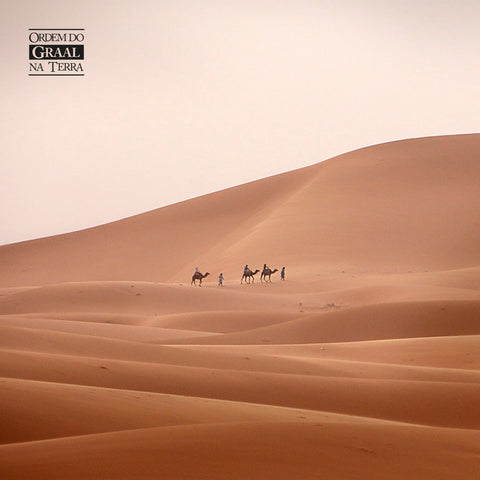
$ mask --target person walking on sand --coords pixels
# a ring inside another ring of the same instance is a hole
[[[220,273],[219,277],[218,278],[218,284],[219,286],[223,286],[223,273]]]
[[[285,281],[285,266],[283,266],[281,270],[280,277],[281,277],[281,281]]]

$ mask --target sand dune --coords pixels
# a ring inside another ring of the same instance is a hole
[[[223,270],[227,279],[240,279],[241,269],[246,262],[258,267],[266,261],[277,267],[287,263],[294,270],[303,267],[320,272],[324,268],[339,270],[387,269],[399,272],[462,268],[480,265],[480,255],[476,240],[480,233],[477,212],[480,134],[416,139],[384,144],[355,151],[316,165],[212,194],[93,229],[3,247],[0,252],[3,274],[0,286],[28,286],[73,281],[112,280],[189,281],[193,266],[217,272]]]
[[[323,475],[357,480],[360,472],[368,470],[369,478],[380,479],[412,478],[417,479],[429,478],[454,479],[475,478],[477,471],[475,462],[478,457],[478,433],[403,426],[399,427],[331,424],[326,422],[308,423],[307,417],[294,423],[247,423],[199,425],[138,430],[60,439],[47,441],[0,446],[0,459],[9,478],[20,479],[25,474],[30,478],[117,478],[121,479],[166,477],[175,479],[220,478],[226,474],[233,479],[256,478],[314,478]],[[404,460],[418,456],[419,449],[423,458],[412,472],[412,464]],[[89,461],[79,462],[79,452]],[[18,464],[26,466],[20,472]]]
[[[6,479],[260,478],[425,479],[470,479],[478,477],[480,461],[480,263],[479,236],[480,134],[407,140],[358,150],[306,168],[243,185],[88,230],[0,247],[0,473]],[[270,283],[239,284],[244,264],[258,269],[266,262],[275,268],[288,267],[285,283],[274,273]],[[189,285],[194,266],[211,273],[200,288]],[[224,272],[225,286],[216,286],[218,272]]]
[[[182,342],[201,344],[214,344],[303,343],[318,343],[375,340],[390,338],[400,338],[457,335],[480,334],[480,302],[421,302],[381,304],[316,314],[304,315],[296,319],[268,326],[231,334],[211,337],[196,338],[189,340],[178,340]]]

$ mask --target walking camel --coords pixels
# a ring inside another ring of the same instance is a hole
[[[192,277],[191,284],[192,285],[196,286],[196,280],[199,280],[199,286],[203,285],[202,284],[202,280],[208,276],[210,272],[205,272],[207,273],[203,274],[199,272],[195,272]]]
[[[275,269],[273,270],[267,267],[268,268],[264,268],[261,274],[261,277],[260,277],[262,284],[264,279],[265,279],[265,282],[271,282],[271,276],[272,274],[277,272],[278,270],[279,269]],[[267,278],[268,276],[268,280]]]
[[[242,285],[244,278],[245,280],[245,282],[250,284],[251,282],[254,283],[254,277],[259,271],[257,268],[254,272],[250,269],[248,268],[246,269],[245,269],[241,279],[241,283]]]

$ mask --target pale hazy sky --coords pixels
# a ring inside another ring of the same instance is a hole
[[[412,137],[480,131],[480,2],[476,0],[157,0],[0,0],[1,127],[0,244],[62,233],[105,223],[234,185],[318,162],[344,152],[377,143]],[[28,77],[28,28],[85,28],[85,77]]]

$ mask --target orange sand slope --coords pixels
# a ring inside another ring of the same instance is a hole
[[[0,247],[0,407],[3,415],[0,433],[0,477],[7,479],[249,479],[471,479],[480,477],[480,224],[480,134],[408,140],[366,148],[306,168],[247,184],[85,231]],[[260,269],[264,262],[275,268],[288,267],[285,283],[274,273],[270,283],[239,284],[244,264]],[[194,266],[211,273],[200,288],[189,285]],[[224,287],[216,286],[220,270],[225,274]]]

